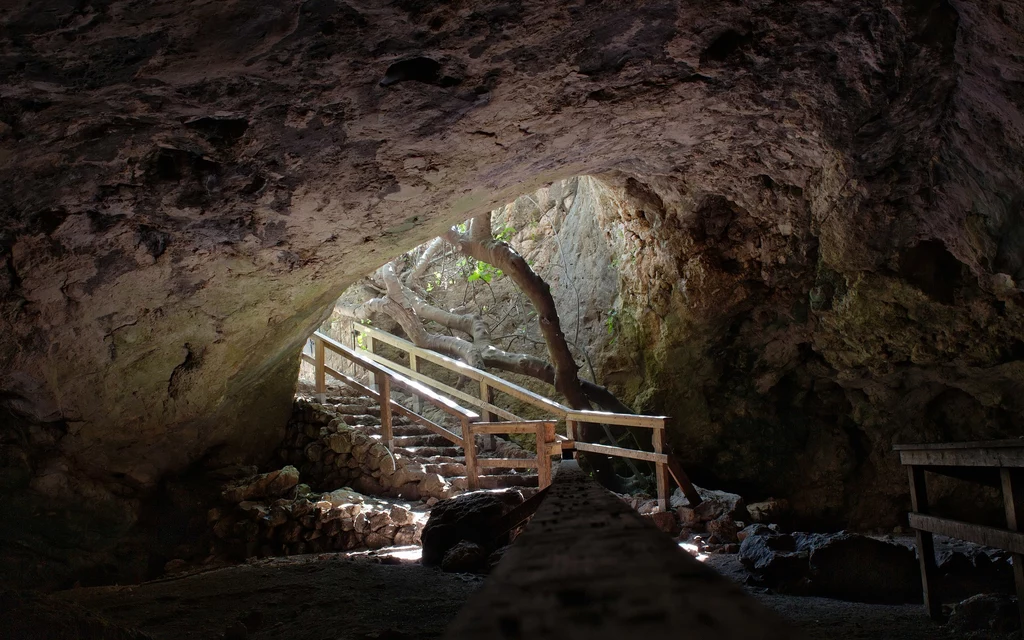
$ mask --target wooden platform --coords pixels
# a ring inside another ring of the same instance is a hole
[[[918,554],[921,568],[924,601],[930,615],[937,620],[941,614],[941,604],[935,588],[937,570],[933,539],[934,533],[1013,552],[1013,568],[1022,623],[1024,627],[1024,438],[1011,440],[947,443],[895,445],[902,464],[907,466],[912,502],[912,511],[908,516],[910,526],[916,530]],[[996,479],[1003,492],[1007,529],[1001,529],[937,517],[930,514],[925,479],[925,471],[991,484]]]

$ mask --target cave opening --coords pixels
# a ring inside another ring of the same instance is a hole
[[[950,533],[950,520],[988,526],[985,541],[1016,541],[1019,437],[1024,431],[1024,265],[1021,13],[1013,2],[925,0],[884,3],[477,2],[295,0],[278,3],[14,2],[0,10],[0,590],[0,607],[28,638],[77,625],[124,637],[323,637],[324,628],[357,637],[436,637],[482,580],[435,571],[430,564],[489,570],[523,519],[485,540],[451,539],[444,553],[421,546],[428,517],[450,498],[468,496],[487,523],[535,508],[559,455],[573,455],[618,496],[610,499],[572,471],[582,513],[586,535],[614,532],[616,522],[669,534],[647,541],[676,553],[680,544],[812,635],[927,638],[1011,632],[1013,579],[1024,585],[1020,555],[928,537],[922,525]],[[644,582],[605,609],[633,614],[629,637],[646,621],[682,629],[711,628],[730,619],[670,601],[663,612],[632,596],[654,590]],[[571,584],[549,599],[573,615],[605,604],[592,584]],[[613,412],[622,424],[546,421],[548,402]],[[480,432],[478,460],[465,457],[466,431],[520,418],[513,433]],[[949,471],[905,460],[980,460],[992,468]],[[533,622],[506,611],[496,616],[507,635],[528,635]],[[338,599],[362,603],[382,592],[388,607],[337,607]],[[596,447],[629,447],[637,458],[604,457]],[[673,492],[682,474],[697,485],[695,498]],[[538,531],[565,524],[537,509]],[[647,546],[607,546],[607,556]],[[741,619],[750,598],[727,609]]]

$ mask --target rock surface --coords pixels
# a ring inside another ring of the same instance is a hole
[[[428,566],[442,565],[449,551],[464,541],[482,548],[481,565],[486,559],[488,554],[510,543],[508,534],[499,535],[494,529],[494,521],[504,515],[523,502],[522,494],[515,489],[502,492],[477,492],[464,494],[438,503],[432,508],[422,534],[422,563]]]
[[[753,582],[788,594],[834,598],[857,602],[901,604],[921,601],[921,585],[918,561],[910,539],[883,539],[841,532],[837,534],[782,533],[757,523],[740,532],[739,559],[753,576]],[[939,537],[936,541],[938,564],[939,591],[946,597],[960,597],[967,592],[984,592],[1013,593],[1013,582],[1007,554],[954,540]]]
[[[562,176],[600,174],[614,215],[604,221],[623,281],[615,347],[600,358],[600,368],[637,408],[684,416],[668,434],[698,481],[708,477],[752,497],[786,496],[800,517],[820,521],[890,522],[907,509],[903,478],[890,450],[893,441],[979,439],[1022,432],[1024,230],[1018,186],[1024,182],[1020,72],[1024,15],[1014,3],[964,2],[728,3],[519,3],[473,7],[401,2],[367,9],[341,2],[146,3],[124,0],[82,5],[15,0],[0,17],[0,145],[0,363],[2,522],[34,525],[0,529],[6,552],[0,575],[25,582],[72,579],[82,571],[125,561],[121,550],[165,478],[201,465],[266,462],[284,433],[302,343],[341,290],[360,275],[454,223]],[[59,527],[46,522],[52,510],[64,514]]]

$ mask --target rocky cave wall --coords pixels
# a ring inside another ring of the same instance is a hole
[[[767,462],[744,473],[769,483],[787,437],[777,409],[818,402],[819,423],[879,454],[892,424],[903,425],[902,396],[940,416],[973,415],[961,428],[981,437],[1015,428],[1020,375],[1021,179],[1021,4],[995,1],[695,2],[652,0],[629,3],[292,1],[283,3],[24,0],[0,8],[0,362],[3,574],[28,583],[64,584],[91,566],[118,563],[118,545],[155,519],[144,517],[168,477],[267,457],[283,436],[302,341],[350,281],[456,222],[563,176],[600,173],[627,195],[639,287],[625,304],[666,356],[646,371],[691,382],[684,408],[713,429],[679,432],[730,466],[730,430],[745,422],[771,434],[749,459]],[[820,465],[808,468],[805,486],[826,486],[822,499],[838,504]],[[716,233],[744,238],[743,247],[717,252]],[[745,401],[726,407],[722,389]]]

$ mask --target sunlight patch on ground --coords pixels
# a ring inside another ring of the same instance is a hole
[[[408,562],[417,562],[421,559],[422,553],[422,548],[418,546],[400,546],[396,547],[386,547],[375,550],[371,550],[347,552],[346,555],[353,558],[364,557],[388,557],[397,559]]]
[[[708,558],[708,554],[702,553],[698,545],[691,542],[681,542],[678,546],[702,563]]]

